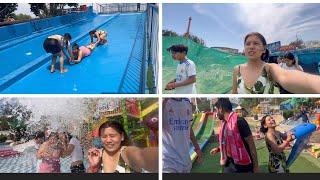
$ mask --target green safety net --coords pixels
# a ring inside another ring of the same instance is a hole
[[[280,105],[291,104],[293,108],[299,107],[300,106],[308,102],[310,100],[307,98],[290,98],[292,99],[287,99],[287,100],[280,103]]]
[[[216,49],[206,47],[186,38],[174,36],[163,36],[163,49],[162,54],[163,58],[163,90],[168,82],[175,79],[176,69],[178,62],[172,59],[171,55],[166,49],[172,45],[179,44],[183,44],[189,47],[188,53],[187,57],[194,62],[196,66],[197,75],[197,93],[203,93],[218,94],[229,93],[232,88],[232,77],[233,69],[236,65],[241,64],[246,62],[246,57],[241,55],[224,52]],[[164,93],[172,93],[175,91],[168,91],[164,90]]]

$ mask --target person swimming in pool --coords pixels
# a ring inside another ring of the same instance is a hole
[[[93,43],[93,38],[97,38],[97,41],[95,42],[97,45],[101,43],[104,44],[108,44],[108,42],[106,38],[107,34],[107,32],[103,30],[93,30],[89,32],[90,37],[91,39],[91,43]]]
[[[93,50],[96,46],[96,44],[94,43],[90,43],[89,45],[85,46],[79,46],[76,42],[74,45],[73,43],[72,49],[72,53],[74,57],[74,60],[72,62],[76,63],[80,63],[82,59],[90,55],[91,55],[91,54]]]
[[[43,44],[43,47],[47,53],[51,53],[52,55],[52,61],[50,71],[51,73],[55,72],[55,67],[57,56],[61,57],[60,58],[60,72],[63,73],[67,72],[69,70],[65,68],[64,67],[64,59],[65,55],[66,55],[64,51],[64,47],[67,49],[70,56],[68,57],[70,57],[69,61],[72,61],[74,58],[71,52],[70,44],[71,36],[69,33],[65,33],[64,36],[58,35],[59,34],[49,36],[46,38]]]

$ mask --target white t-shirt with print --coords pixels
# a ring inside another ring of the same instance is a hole
[[[185,98],[178,98],[176,99],[168,99],[164,106],[163,113],[163,131],[162,135],[163,147],[162,149],[163,153],[163,172],[176,172],[183,173],[190,172],[192,165],[189,153],[191,146],[190,134],[191,122],[193,119],[191,102]]]
[[[80,161],[78,160],[83,160],[83,153],[82,148],[80,142],[77,138],[73,137],[72,137],[69,143],[69,144],[74,145],[74,149],[71,155],[71,162]]]
[[[190,77],[191,76],[195,76],[196,74],[196,67],[194,63],[194,62],[189,59],[187,59],[185,60],[180,62],[177,67],[176,74],[176,82],[179,82],[177,83],[184,81]],[[185,86],[177,87],[175,89],[175,93],[178,94],[196,94],[196,83],[192,83]]]

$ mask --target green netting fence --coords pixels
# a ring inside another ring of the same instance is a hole
[[[163,36],[163,50],[162,54],[163,70],[163,79],[162,77],[163,85],[163,90],[167,83],[175,78],[176,69],[178,62],[172,59],[171,55],[166,49],[172,45],[177,44],[182,44],[187,45],[189,49],[187,57],[192,60],[196,64],[197,76],[197,93],[201,93],[206,94],[206,93],[215,94],[230,93],[232,86],[232,74],[234,66],[247,62],[245,56],[225,52],[215,49],[206,47],[194,42],[194,41],[182,37],[170,36]],[[172,93],[175,91],[170,91],[164,90],[163,93]]]

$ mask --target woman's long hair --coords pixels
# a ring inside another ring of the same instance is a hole
[[[264,135],[268,130],[269,129],[264,127],[264,126],[266,122],[266,118],[271,116],[269,115],[264,115],[266,116],[262,117],[261,122],[260,133],[261,131]]]

